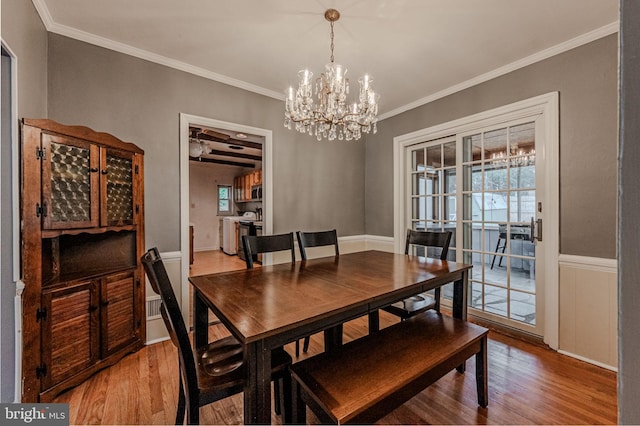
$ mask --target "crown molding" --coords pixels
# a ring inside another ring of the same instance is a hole
[[[47,30],[50,32],[68,37],[101,47],[122,53],[145,60],[172,68],[215,81],[252,92],[279,100],[284,101],[285,97],[283,92],[278,92],[236,79],[176,60],[122,43],[118,42],[61,24],[54,22],[44,1],[45,0],[32,0]]]
[[[380,115],[378,116],[379,121],[389,118],[415,108],[429,103],[455,93],[482,83],[543,60],[607,36],[618,32],[619,26],[619,20],[604,26],[559,44],[538,52],[534,54],[463,82],[440,91]]]
[[[279,100],[284,101],[284,94],[236,79],[141,49],[92,34],[54,22],[44,0],[31,0],[48,31],[132,56],[225,84]],[[463,90],[524,67],[618,32],[619,26],[619,19],[609,24],[509,64],[450,87],[380,115],[377,120],[381,121]]]

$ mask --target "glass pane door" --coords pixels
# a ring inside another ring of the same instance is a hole
[[[454,232],[448,254],[449,260],[456,260],[455,239],[457,212],[457,197],[456,142],[454,137],[437,141],[424,143],[411,147],[408,151],[407,163],[411,165],[408,186],[410,190],[410,228],[417,230],[441,231],[449,230]],[[412,246],[410,254],[425,256],[424,248]],[[430,252],[425,254],[434,257]]]
[[[462,255],[464,263],[472,263],[470,307],[482,316],[530,331],[536,327],[536,248],[531,236],[531,222],[536,214],[535,122],[526,122],[461,136],[462,164]]]
[[[536,334],[539,330],[536,276],[536,248],[531,235],[531,220],[537,216],[536,188],[535,121],[522,120],[508,125],[489,127],[479,131],[426,142],[406,147],[408,211],[407,226],[417,230],[454,231],[447,258],[471,264],[469,309],[473,314]],[[410,254],[437,257],[437,251],[432,252],[412,245]],[[452,297],[452,285],[444,287],[445,306]]]

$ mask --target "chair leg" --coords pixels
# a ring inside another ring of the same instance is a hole
[[[497,253],[500,248],[500,244],[501,238],[498,238],[495,251]],[[490,269],[493,269],[495,262],[496,258],[496,254],[494,254]],[[500,267],[502,257],[502,255],[499,264]],[[504,249],[503,252],[504,254]]]
[[[190,398],[189,403],[188,401],[187,416],[188,424],[191,425],[198,425],[199,423],[199,401],[195,400],[192,400],[196,398]]]
[[[303,346],[303,353],[307,353],[309,348],[310,342],[310,336],[306,336],[304,339]]]
[[[175,425],[181,425],[184,423],[185,413],[185,396],[182,378],[182,374],[179,372],[179,389],[176,416]]]
[[[298,358],[300,354],[300,349],[299,340],[296,340],[295,345],[295,354],[296,358]]]
[[[281,411],[282,405],[282,397],[281,392],[282,390],[280,384],[280,379],[277,379],[273,381],[274,393],[274,411],[276,415],[281,415],[282,413],[282,409]]]
[[[288,370],[287,370],[281,380],[282,382],[282,387],[283,395],[282,402],[283,424],[291,424],[293,416],[292,387],[292,379],[290,374]]]

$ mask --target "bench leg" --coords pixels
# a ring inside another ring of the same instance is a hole
[[[475,355],[476,361],[476,379],[478,399],[478,404],[482,407],[487,407],[488,403],[488,381],[487,350],[487,338],[485,335],[481,341],[481,350]]]

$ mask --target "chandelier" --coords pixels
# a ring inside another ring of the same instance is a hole
[[[334,62],[334,24],[340,17],[340,13],[334,9],[328,9],[324,15],[326,20],[330,22],[330,28],[331,50],[330,63],[325,66],[325,72],[320,74],[313,85],[313,73],[306,69],[298,72],[299,80],[297,91],[290,87],[286,95],[284,126],[290,130],[295,123],[295,129],[300,132],[316,136],[317,140],[324,138],[331,140],[358,140],[365,133],[376,132],[378,101],[379,95],[372,90],[371,84],[373,80],[370,75],[365,75],[358,80],[360,86],[359,95],[356,101],[349,105],[346,98],[349,93],[349,80],[346,76],[347,72],[346,68]],[[313,91],[318,99],[314,104]]]

